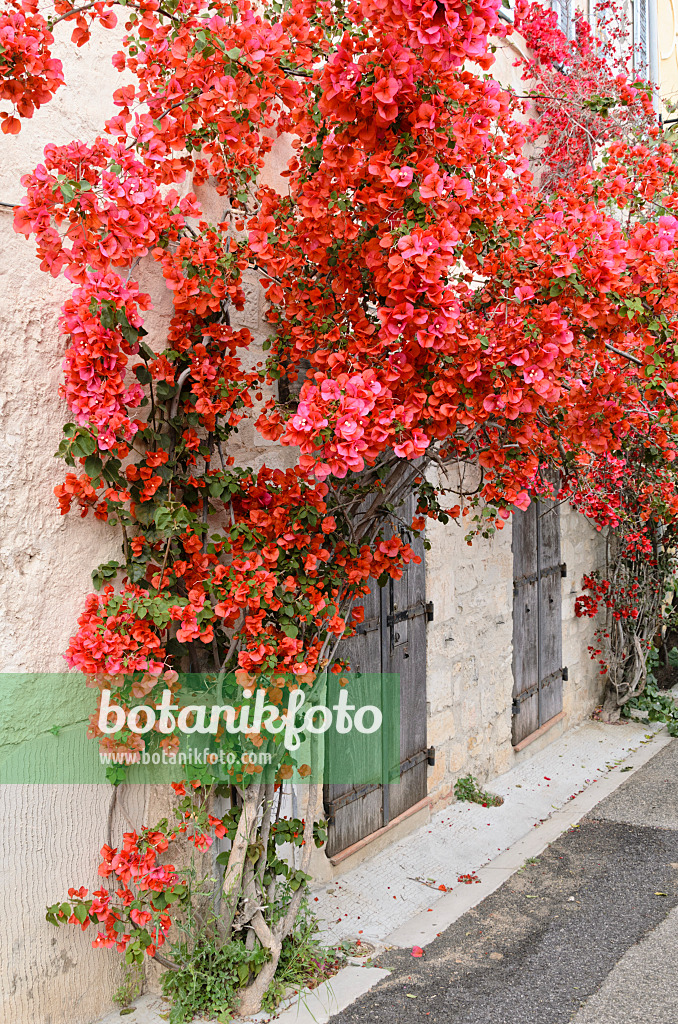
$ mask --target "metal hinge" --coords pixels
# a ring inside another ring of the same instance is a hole
[[[567,576],[567,566],[565,562],[561,562],[563,563],[560,563],[560,572],[561,578],[566,578]]]
[[[380,627],[380,616],[376,616],[369,619],[364,620],[363,623],[359,624],[356,631],[358,635],[364,635],[372,631],[378,630]]]
[[[419,606],[415,606],[399,611],[397,611],[387,616],[387,626],[391,627],[401,622],[412,620],[425,614],[426,622],[433,621],[434,611],[434,606],[432,600],[425,604],[422,602]]]
[[[358,787],[332,799],[326,800],[325,805],[330,820],[334,820],[334,815],[337,810],[359,800],[363,799],[371,793],[381,788],[381,783],[370,783]]]
[[[569,679],[569,674],[568,667],[566,666],[562,668],[562,677],[563,681],[568,681]]]
[[[520,705],[521,702],[516,699],[514,699],[511,708],[513,717],[514,716],[520,713],[521,708]]]
[[[429,746],[427,753],[427,762],[428,766],[435,766],[436,751],[434,746]]]

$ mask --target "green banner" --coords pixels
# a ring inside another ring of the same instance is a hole
[[[228,784],[246,779],[360,785],[398,781],[400,760],[400,684],[398,675],[341,673],[321,675],[310,685],[300,685],[295,675],[260,678],[244,686],[231,675],[169,673],[157,679],[144,674],[97,683],[78,673],[34,673],[0,674],[0,784],[158,783],[191,779]]]

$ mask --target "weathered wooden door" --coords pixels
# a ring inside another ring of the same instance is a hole
[[[426,796],[429,752],[426,745],[426,624],[432,616],[432,608],[426,603],[423,541],[414,539],[405,531],[401,531],[422,561],[418,564],[411,563],[400,580],[390,580],[382,589],[375,583],[363,603],[365,615],[357,635],[341,644],[338,655],[350,661],[352,671],[358,674],[380,674],[383,687],[398,686],[400,703],[399,723],[400,743],[399,760],[391,764],[393,745],[388,743],[386,715],[382,733],[381,770],[377,773],[380,780],[368,784],[331,782],[325,786],[325,809],[329,819],[328,855],[332,856],[379,829]],[[415,513],[413,498],[401,514],[405,522]],[[331,742],[328,746],[326,766],[331,781],[333,767]],[[392,694],[382,691],[382,707],[388,708]]]
[[[561,577],[565,575],[565,568],[560,561],[560,521],[558,504],[550,500],[534,500],[525,512],[515,512],[513,518],[513,673],[514,677],[512,733],[514,746],[555,717],[562,710],[563,697]]]

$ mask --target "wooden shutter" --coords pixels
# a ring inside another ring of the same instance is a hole
[[[381,828],[383,824],[382,764],[378,764],[377,781],[370,783],[331,783],[324,786],[324,794],[326,809],[330,823],[327,851],[330,856],[344,849],[364,836]],[[350,662],[351,669],[358,677],[363,674],[381,673],[382,657],[381,643],[382,603],[382,591],[375,583],[363,602],[365,617],[356,636],[341,643],[337,655]],[[330,738],[326,751],[326,771],[331,780],[337,762]],[[328,705],[332,706],[336,701],[339,683],[336,675],[330,674],[328,680]],[[356,768],[356,778],[368,778],[362,766]]]
[[[411,563],[400,580],[389,580],[382,589],[374,582],[369,595],[364,601],[365,618],[357,635],[340,645],[339,656],[350,661],[352,670],[357,673],[378,673],[382,675],[382,687],[398,685],[400,702],[400,753],[394,765],[389,763],[392,745],[387,742],[384,728],[380,781],[366,784],[327,784],[324,791],[326,811],[330,823],[327,852],[330,857],[382,827],[426,796],[428,753],[426,742],[426,624],[433,613],[425,598],[425,573],[423,541],[407,534],[406,538],[422,561],[418,564]],[[400,515],[406,523],[412,520],[415,502],[413,496],[406,502]],[[331,780],[333,765],[332,740],[327,745],[326,769]],[[337,688],[337,677],[330,676],[330,688]],[[383,693],[383,705],[388,706],[388,694]],[[384,784],[385,780],[395,777],[399,780]]]
[[[398,781],[389,785],[385,798],[385,819],[391,820],[425,797],[427,792],[426,706],[426,625],[429,615],[425,594],[425,571],[423,543],[414,541],[408,533],[404,539],[411,544],[422,560],[419,564],[410,564],[400,580],[391,580],[385,589],[388,608],[386,628],[382,630],[382,663],[386,672],[400,677],[400,776]]]
[[[561,580],[565,568],[560,564],[560,521],[558,504],[552,501],[534,500],[526,511],[513,513],[514,598],[513,605],[513,743],[517,744],[558,714],[563,707],[562,622]]]

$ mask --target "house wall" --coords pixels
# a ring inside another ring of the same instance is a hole
[[[60,517],[52,488],[64,478],[64,465],[54,458],[68,415],[58,394],[64,345],[58,329],[59,308],[69,289],[40,271],[33,243],[12,232],[12,211],[0,206],[0,349],[2,366],[0,400],[0,672],[65,672],[63,654],[91,583],[91,568],[117,555],[120,545],[110,528],[92,518]],[[68,886],[84,884],[97,888],[97,853],[104,841],[112,791],[110,786],[0,786],[0,900],[2,923],[0,930],[0,1020],[8,1024],[86,1024],[111,1007],[111,996],[122,979],[119,960],[91,947],[92,936],[70,927],[57,930],[45,921],[45,906],[65,897]],[[46,141],[92,140],[114,110],[110,96],[121,80],[110,64],[116,35],[100,33],[80,51],[67,42],[72,29],[63,24],[55,33],[65,44],[55,47],[65,66],[68,86],[24,125],[19,136],[4,136],[0,153],[0,202],[16,204],[24,193],[19,178],[40,163]],[[59,706],[47,709],[48,725],[82,722],[91,709],[91,699],[76,682],[65,686]],[[145,793],[128,787],[123,803],[126,816],[142,821]],[[113,816],[114,835],[127,827],[120,809]],[[39,703],[26,706],[26,715],[46,715]],[[7,696],[7,680],[0,677],[0,701]],[[16,739],[5,731],[0,745]]]
[[[120,555],[120,539],[111,527],[90,515],[82,521],[76,511],[62,518],[52,489],[64,480],[65,464],[54,457],[70,412],[58,394],[64,345],[58,322],[61,305],[71,290],[67,281],[53,279],[39,269],[34,242],[14,233],[12,210],[0,206],[0,351],[2,363],[0,390],[0,650],[0,708],[9,695],[8,673],[66,672],[63,656],[92,583],[91,569]],[[105,841],[112,786],[0,786],[0,905],[3,909],[0,944],[0,1020],[5,1024],[88,1024],[108,1011],[122,975],[118,956],[90,946],[93,934],[68,927],[57,930],[45,921],[45,907],[65,897],[69,885],[97,887],[98,852]],[[71,28],[64,23],[55,30],[54,54],[62,60],[67,85],[14,136],[4,136],[0,153],[0,202],[18,204],[23,194],[20,178],[40,164],[46,142],[92,141],[116,110],[110,96],[124,81],[109,62],[123,31],[94,29],[92,41],[79,50],[69,43]],[[141,786],[125,786],[112,822],[112,836],[159,818],[158,795]],[[253,466],[289,464],[294,455],[257,434],[252,421],[244,421],[231,452],[240,463]],[[148,344],[162,346],[172,298],[151,260],[139,267],[140,287],[151,295],[155,307],[145,323]],[[93,697],[75,676],[71,685],[65,681],[58,708],[49,708],[47,725],[84,725],[93,707]],[[262,318],[262,290],[253,276],[246,284],[247,307],[233,319],[236,326],[249,326],[262,342],[266,333]],[[274,187],[286,156],[277,144],[265,172],[266,182]],[[221,200],[200,189],[199,196],[208,215],[219,213]],[[15,741],[0,716],[0,753]],[[264,354],[256,344],[249,353],[254,362]],[[27,714],[44,715],[43,707],[28,706]]]
[[[429,773],[429,793],[435,802],[449,800],[455,779],[470,772],[483,782],[510,769],[517,759],[529,755],[587,717],[602,697],[601,677],[587,650],[596,627],[595,621],[575,617],[574,604],[580,588],[582,574],[604,562],[604,540],[583,517],[566,505],[561,507],[561,558],[567,565],[567,577],[562,580],[563,666],[567,666],[569,679],[563,683],[563,718],[539,739],[517,754],[511,743],[511,727],[513,632],[513,581],[512,530],[510,521],[490,539],[476,538],[470,547],[463,539],[468,527],[454,523],[432,523],[426,531],[431,544],[426,561],[427,598],[435,603],[434,621],[428,626],[427,683],[428,715],[428,742],[436,747],[436,763]]]
[[[678,102],[678,3],[674,0],[657,0],[659,55],[660,95],[662,106],[662,111],[665,117],[672,118],[676,117],[675,111],[670,112],[666,104],[673,105]]]
[[[11,211],[0,208],[0,235],[4,257],[0,271],[0,345],[4,378],[0,403],[3,472],[0,532],[0,672],[63,672],[63,654],[91,584],[91,568],[118,555],[120,544],[112,529],[91,517],[59,516],[52,488],[63,479],[64,465],[53,458],[68,411],[58,395],[64,345],[58,329],[59,308],[69,289],[40,271],[32,243],[13,233]],[[121,978],[116,956],[91,948],[91,934],[68,928],[57,931],[44,921],[44,906],[63,896],[69,884],[96,886],[97,852],[104,841],[112,791],[108,786],[34,786],[1,789],[0,888],[3,924],[0,934],[0,1019],[7,1024],[88,1024],[110,1008],[112,995]],[[429,740],[439,748],[439,760],[429,779],[433,795],[444,799],[455,776],[470,769],[483,779],[510,766],[511,624],[510,525],[492,541],[467,548],[458,527],[433,525],[428,570],[430,596],[436,603],[436,617],[429,634]],[[55,50],[63,61],[68,85],[14,137],[4,137],[0,162],[0,201],[13,204],[21,198],[20,176],[40,163],[44,141],[92,140],[113,109],[109,96],[121,84],[109,61],[116,44],[115,34],[99,33],[80,51],[68,44],[69,28],[61,25]],[[569,611],[565,623],[567,661],[572,679],[566,690],[567,725],[589,712],[594,691],[580,646],[587,624],[575,623]],[[128,785],[121,796],[113,820],[112,836],[153,819],[158,796]],[[292,455],[260,437],[246,420],[232,450],[238,460],[253,466],[287,462]],[[580,521],[565,517],[564,557],[584,570],[593,552]],[[263,340],[262,293],[254,278],[248,282],[246,307],[235,323],[249,327]],[[76,680],[65,688],[59,722],[83,723],[90,708]],[[497,76],[517,85],[514,43],[499,44]],[[147,323],[150,344],[161,341],[168,311],[166,294]],[[163,294],[152,272],[142,267],[141,285],[156,299]],[[276,152],[267,172],[272,184],[284,154]]]

